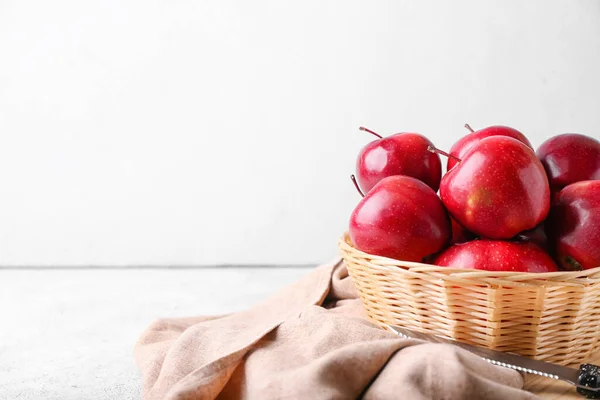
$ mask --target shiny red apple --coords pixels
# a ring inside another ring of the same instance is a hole
[[[576,270],[600,267],[600,180],[577,182],[567,186],[559,192],[551,209],[546,225],[546,231],[550,246],[554,251],[558,263],[566,270]]]
[[[553,137],[547,140],[538,148],[537,153],[548,175],[551,188],[553,192],[557,192],[564,187],[574,182],[589,180],[600,180],[600,142],[593,138],[579,134],[561,134]]]
[[[350,237],[355,247],[367,253],[401,260],[421,262],[424,258],[439,251],[448,243],[451,234],[449,217],[436,193],[428,186],[415,178],[399,175],[384,178],[375,185],[362,199],[351,214],[349,229]]]
[[[547,176],[541,163],[531,149],[518,140],[504,136],[491,136],[481,140],[471,147],[463,156],[460,162],[444,175],[441,182],[440,194],[442,201],[453,218],[466,229],[481,237],[493,239],[509,239],[521,232],[534,228],[544,220],[548,213],[550,205],[550,191]]]
[[[532,242],[519,242],[488,240],[482,239],[452,246],[440,254],[432,264],[453,268],[476,269],[490,271],[533,272],[539,273],[544,272],[557,272],[557,267],[551,257]]]
[[[409,176],[420,180],[438,192],[441,176],[441,163],[439,155],[428,151],[429,146],[434,146],[426,137],[416,133],[398,133],[387,137],[383,137],[368,129],[361,127],[360,129],[376,135],[379,139],[373,141],[366,145],[359,153],[356,164],[356,174],[360,187],[366,194],[374,185],[387,176],[400,175]]]
[[[447,171],[450,171],[456,164],[458,159],[462,159],[469,150],[482,139],[493,136],[504,136],[511,137],[522,142],[528,147],[533,149],[531,144],[527,138],[519,131],[513,128],[499,125],[487,127],[477,131],[473,131],[468,124],[464,125],[472,132],[464,136],[454,144],[450,150],[450,156],[447,161]]]

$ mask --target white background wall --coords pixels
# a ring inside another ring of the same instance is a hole
[[[440,148],[448,148],[463,133],[465,121],[477,128],[496,123],[511,125],[527,134],[535,145],[550,135],[572,130],[600,137],[600,1],[564,1],[274,1],[254,0],[174,1],[120,0],[88,1],[0,0],[0,265],[84,265],[256,263],[312,263],[326,260],[336,254],[336,240],[346,227],[349,213],[359,199],[348,177],[353,171],[356,152],[372,138],[356,129],[361,123],[383,134],[414,130],[429,136]]]

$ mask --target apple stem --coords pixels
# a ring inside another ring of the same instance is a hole
[[[382,136],[371,130],[367,128],[361,126],[360,128],[359,126],[359,130],[365,131],[374,135],[379,138],[382,138]]]
[[[457,157],[452,155],[433,146],[429,145],[427,149],[427,150],[431,152],[440,154],[449,158],[452,158],[459,162],[463,161]]]
[[[354,175],[351,175],[350,177],[352,181],[353,182],[356,189],[363,198],[364,196],[364,194],[360,188]]]
[[[467,123],[463,126],[467,129],[472,133],[474,132],[474,131],[468,123]]]

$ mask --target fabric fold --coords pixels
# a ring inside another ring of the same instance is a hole
[[[281,290],[263,302],[244,311],[220,316],[165,319],[155,322],[143,333],[133,352],[143,379],[143,398],[148,400],[217,399],[399,399],[531,399],[536,397],[522,389],[523,379],[520,373],[491,365],[472,354],[453,346],[427,343],[401,338],[368,322],[351,280],[341,260],[337,259],[315,269],[293,284]]]

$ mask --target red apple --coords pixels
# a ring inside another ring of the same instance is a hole
[[[531,272],[557,272],[557,266],[549,255],[534,244],[529,242],[518,242],[487,240],[482,239],[452,246],[438,256],[433,264],[453,268],[474,269],[492,271]]]
[[[441,182],[440,193],[442,201],[453,218],[464,227],[478,236],[493,239],[510,239],[520,232],[532,229],[543,221],[549,212],[550,202],[550,191],[547,176],[541,163],[531,149],[518,140],[504,136],[492,136],[481,140],[469,149],[457,165],[444,175]]]
[[[358,204],[351,215],[349,227],[350,237],[355,247],[367,253],[407,261],[415,261],[420,262],[427,256],[439,251],[448,243],[451,234],[449,218],[437,194],[428,186],[415,178],[399,175],[384,178],[373,187]]]
[[[468,124],[464,125],[472,132],[464,136],[451,147],[450,152],[451,157],[448,158],[447,165],[447,171],[450,171],[456,164],[458,159],[462,159],[469,150],[482,139],[493,136],[508,136],[520,141],[530,148],[533,149],[531,144],[527,138],[520,132],[515,129],[505,126],[491,126],[477,131],[473,131]]]
[[[441,176],[441,163],[439,155],[428,151],[429,146],[434,146],[426,137],[416,133],[399,133],[384,138],[372,131],[362,127],[360,128],[375,135],[380,138],[369,143],[359,153],[356,164],[356,174],[360,187],[365,193],[372,189],[379,181],[388,176],[399,175],[409,176],[420,180],[438,192]]]
[[[451,222],[451,229],[452,235],[450,243],[452,244],[463,243],[475,239],[476,237],[475,235],[467,230],[457,222],[454,218],[450,218]]]
[[[567,186],[559,192],[551,209],[546,225],[546,231],[551,247],[554,251],[558,262],[565,270],[576,270],[600,267],[600,180],[577,182]]]
[[[537,153],[548,175],[551,188],[555,194],[564,187],[574,182],[589,180],[600,180],[600,142],[593,138],[579,134],[561,134],[553,137],[547,140],[538,148]]]
[[[516,237],[517,241],[522,241],[531,242],[535,244],[543,250],[547,252],[550,250],[548,245],[547,238],[545,231],[544,223],[542,223],[533,229],[519,233]]]

